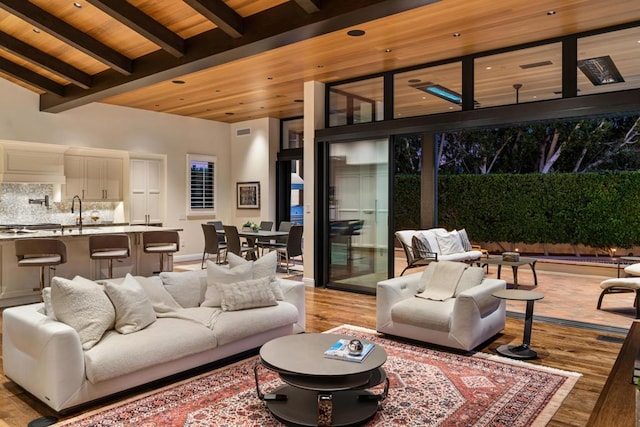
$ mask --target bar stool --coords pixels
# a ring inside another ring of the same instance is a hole
[[[130,239],[128,234],[107,234],[105,235],[93,235],[89,237],[90,258],[94,260],[108,260],[108,278],[113,278],[113,260],[128,258],[130,255]]]
[[[160,255],[160,272],[164,271],[164,255],[166,254],[169,259],[169,265],[173,265],[171,259],[174,253],[179,250],[179,235],[177,231],[148,231],[142,233],[143,245],[143,249],[145,253],[155,253]]]
[[[42,291],[45,286],[45,282],[44,267],[49,267],[50,270],[55,270],[54,266],[67,262],[66,246],[62,241],[55,239],[35,239],[20,239],[15,241],[15,251],[18,261],[18,267],[40,267],[40,280],[39,289],[34,288],[33,291]]]

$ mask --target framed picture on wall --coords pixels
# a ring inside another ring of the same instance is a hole
[[[237,209],[255,209],[260,208],[260,182],[237,182]]]

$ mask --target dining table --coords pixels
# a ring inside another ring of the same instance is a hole
[[[258,230],[257,231],[251,230],[244,230],[240,229],[238,232],[239,237],[243,237],[247,239],[247,243],[252,247],[255,247],[257,239],[266,239],[270,240],[284,237],[288,236],[289,232],[287,231],[280,231]],[[257,257],[257,251],[252,253],[252,257]]]

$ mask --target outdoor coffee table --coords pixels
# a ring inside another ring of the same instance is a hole
[[[482,266],[489,265],[497,265],[497,278],[500,279],[502,266],[511,266],[513,274],[514,286],[516,289],[518,286],[518,279],[517,274],[519,266],[529,265],[532,271],[534,280],[534,287],[537,287],[537,277],[535,269],[535,265],[538,260],[536,258],[524,257],[520,257],[518,261],[506,261],[501,257],[492,257],[482,260]]]
[[[271,413],[279,420],[290,425],[317,426],[337,426],[358,425],[372,418],[378,409],[379,402],[386,398],[389,385],[389,381],[382,366],[388,358],[385,350],[378,344],[361,363],[325,358],[322,353],[340,339],[354,339],[351,336],[334,334],[302,334],[281,337],[268,342],[261,347],[259,360],[254,367],[254,372],[258,397],[263,399]],[[259,365],[275,371],[286,384],[278,387],[268,394],[263,394],[260,390],[258,370]],[[383,393],[375,394],[366,390],[384,382],[385,386]]]
[[[526,309],[523,340],[523,344],[517,346],[511,345],[502,345],[495,350],[503,356],[518,359],[532,359],[537,357],[537,352],[529,347],[530,343],[533,318],[533,313],[534,301],[545,298],[542,293],[524,290],[510,289],[506,289],[492,292],[493,297],[502,299],[526,301]]]

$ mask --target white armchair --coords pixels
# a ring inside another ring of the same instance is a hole
[[[480,345],[504,329],[506,316],[505,301],[491,296],[494,291],[507,288],[504,280],[485,278],[477,285],[456,293],[455,297],[440,301],[414,297],[424,289],[425,283],[422,279],[423,273],[415,273],[378,282],[377,287],[377,301],[376,328],[378,332],[468,351]]]

